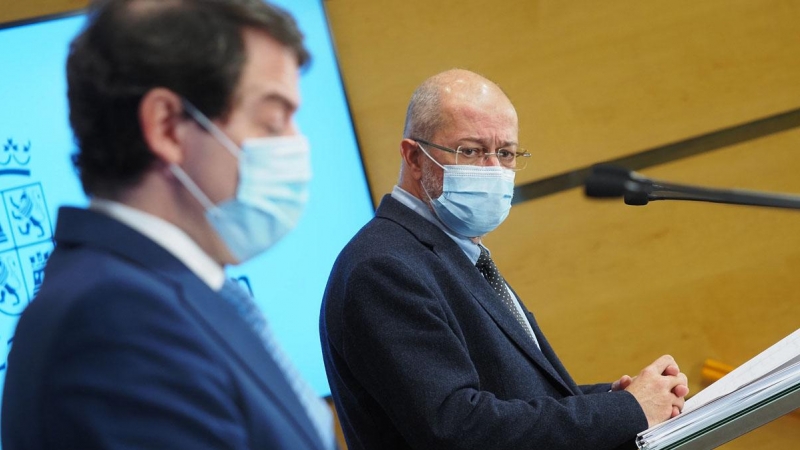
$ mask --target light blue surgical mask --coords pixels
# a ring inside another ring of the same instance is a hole
[[[448,228],[460,235],[467,237],[479,237],[491,232],[501,224],[509,214],[514,187],[515,172],[499,166],[449,165],[441,166],[421,145],[418,144],[426,156],[443,169],[443,194],[434,200],[425,190],[435,214]]]
[[[239,179],[235,198],[215,205],[181,167],[173,164],[170,169],[186,188],[205,207],[205,216],[236,261],[240,263],[261,253],[273,245],[295,227],[308,200],[308,183],[311,177],[309,146],[307,139],[301,135],[245,139],[240,148],[203,114],[187,102],[184,102],[187,112],[239,160]]]

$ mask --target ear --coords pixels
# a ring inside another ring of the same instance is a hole
[[[413,179],[417,180],[421,179],[422,175],[421,158],[428,158],[421,151],[417,142],[411,139],[402,139],[400,146],[400,151],[403,163],[404,172],[413,177]]]
[[[181,99],[177,94],[165,88],[154,88],[145,94],[139,105],[138,117],[144,141],[156,158],[167,164],[180,164],[184,158],[184,147],[186,139],[185,134],[192,122],[184,116],[184,110]]]

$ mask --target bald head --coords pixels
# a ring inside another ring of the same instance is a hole
[[[484,77],[468,70],[452,69],[433,76],[424,81],[413,93],[407,111],[403,137],[433,140],[437,131],[447,126],[453,119],[454,114],[459,114],[464,108],[480,110],[486,113],[496,113],[516,119],[516,111],[508,98],[498,85]]]

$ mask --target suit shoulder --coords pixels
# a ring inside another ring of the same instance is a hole
[[[105,290],[132,291],[164,295],[165,289],[174,291],[175,287],[155,270],[135,264],[119,256],[94,249],[86,248],[66,251],[55,251],[48,262],[42,287],[37,299],[47,302],[52,298],[58,298],[62,303],[71,299],[86,298],[88,292]]]
[[[376,217],[366,224],[348,243],[343,249],[342,254],[369,256],[375,254],[385,254],[389,252],[397,253],[405,250],[412,251],[426,247],[411,231],[399,224],[386,218]]]
[[[15,344],[34,334],[41,343],[47,342],[49,336],[54,340],[64,333],[87,331],[84,327],[101,327],[117,334],[143,321],[176,315],[174,305],[179,294],[178,287],[151,270],[147,270],[118,257],[101,252],[85,249],[66,252],[57,251],[50,257],[41,289],[35,298],[22,314],[16,331]]]

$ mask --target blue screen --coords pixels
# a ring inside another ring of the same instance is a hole
[[[283,346],[301,372],[321,396],[330,394],[323,366],[318,331],[319,308],[327,277],[338,252],[363,224],[373,216],[373,210],[321,0],[284,0],[276,2],[293,14],[305,36],[313,61],[301,78],[302,105],[297,116],[299,127],[311,143],[313,176],[310,188],[310,200],[297,228],[267,252],[241,266],[228,268],[229,275],[238,278],[250,287]],[[76,150],[69,125],[66,92],[65,65],[69,43],[83,25],[84,17],[79,15],[0,30],[0,167],[0,293],[0,384],[5,376],[7,355],[19,315],[35,295],[43,279],[43,269],[53,248],[52,238],[59,205],[87,206],[87,202],[69,158]]]

